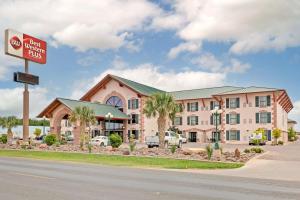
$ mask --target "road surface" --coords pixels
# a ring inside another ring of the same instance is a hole
[[[0,200],[73,200],[77,199],[84,200],[120,200],[124,200],[128,199],[133,200],[182,200],[186,199],[195,200],[225,199],[232,200],[236,199],[241,200],[253,199],[257,200],[292,199],[300,199],[300,181],[287,181],[267,180],[246,178],[204,174],[160,170],[140,169],[83,164],[46,161],[15,158],[6,158],[0,157]]]

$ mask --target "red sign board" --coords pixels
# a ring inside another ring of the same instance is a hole
[[[13,30],[7,29],[5,32],[5,53],[14,56],[26,59],[35,62],[42,64],[45,64],[46,62],[47,43],[44,41],[28,35]]]

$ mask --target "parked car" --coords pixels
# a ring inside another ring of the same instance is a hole
[[[97,136],[95,137],[90,140],[90,144],[95,146],[99,146],[103,147],[108,146],[109,140],[110,139],[106,136]]]
[[[186,136],[185,136],[181,134],[179,134],[179,137],[182,141],[182,143],[187,143],[187,139]]]
[[[262,134],[258,134],[254,133],[249,137],[249,145],[266,145],[266,141],[264,137],[263,138]]]
[[[181,148],[182,146],[183,141],[182,140],[179,136],[179,135],[172,131],[166,131],[165,134],[165,138],[164,142],[165,146],[170,146],[175,145],[179,147],[177,148]],[[146,139],[146,145],[149,147],[147,148],[158,147],[159,145],[159,137],[157,132],[155,136],[147,136]]]

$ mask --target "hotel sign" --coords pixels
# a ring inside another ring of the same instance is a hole
[[[20,72],[15,72],[14,75],[14,81],[16,82],[25,83],[33,85],[38,85],[39,83],[39,77],[34,75],[29,74]]]
[[[47,43],[44,41],[28,35],[23,33],[18,32],[10,29],[6,29],[5,32],[5,52],[6,54],[29,60],[37,63],[44,64],[46,63],[46,61]]]

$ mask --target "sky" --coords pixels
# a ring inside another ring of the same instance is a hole
[[[225,1],[209,0],[163,0],[159,1],[141,0],[91,0],[87,1],[79,0],[0,0],[0,74],[0,115],[22,115],[22,100],[23,84],[12,82],[13,72],[24,70],[24,60],[4,55],[4,29],[9,28],[46,40],[48,44],[47,63],[43,65],[30,62],[29,73],[40,76],[40,84],[36,86],[30,86],[30,116],[34,117],[48,104],[56,97],[78,99],[90,88],[103,78],[106,74],[110,73],[168,91],[228,85],[239,86],[253,86],[272,87],[286,89],[294,105],[294,109],[289,113],[289,117],[298,121],[298,129],[300,130],[300,67],[300,1],[294,0],[229,0]]]

